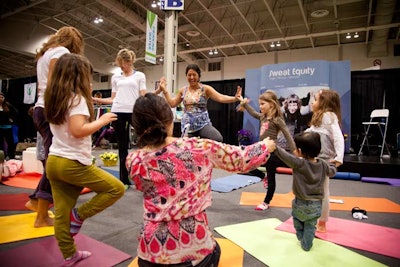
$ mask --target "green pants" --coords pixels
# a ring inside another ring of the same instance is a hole
[[[109,173],[93,165],[84,165],[77,161],[64,158],[52,155],[49,155],[46,166],[46,173],[51,185],[54,202],[55,212],[55,221],[54,225],[56,238],[60,249],[65,259],[71,256],[76,252],[76,248],[73,237],[70,234],[70,212],[75,206],[81,190],[85,187],[90,189],[97,194],[92,198],[78,207],[77,212],[80,218],[83,220],[95,215],[110,206],[123,196],[125,191],[123,183],[120,180]]]

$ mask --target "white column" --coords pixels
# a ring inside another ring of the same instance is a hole
[[[178,11],[172,10],[168,10],[164,12],[166,13],[165,22],[165,28],[164,51],[164,62],[163,71],[166,79],[167,85],[167,91],[174,93],[177,85],[176,76],[177,78],[177,55],[178,37],[177,39],[178,33]]]

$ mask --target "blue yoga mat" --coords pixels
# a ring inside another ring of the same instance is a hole
[[[347,172],[337,172],[336,175],[331,179],[338,179],[349,180],[353,180],[357,181],[361,180],[361,175],[359,173]]]
[[[115,170],[107,168],[101,168],[104,170],[110,173],[114,176],[119,179],[119,171],[117,170]]]
[[[250,185],[261,181],[262,180],[258,177],[246,175],[235,174],[233,175],[228,176],[221,178],[213,179],[211,182],[211,190],[213,191],[220,192],[224,192],[224,193]]]

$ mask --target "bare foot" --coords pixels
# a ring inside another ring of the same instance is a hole
[[[26,201],[25,207],[32,211],[36,212],[38,208],[38,200],[36,199],[30,199],[27,203]]]
[[[317,223],[317,227],[316,231],[322,233],[326,233],[326,222],[320,221]]]
[[[39,218],[37,217],[35,221],[34,226],[36,228],[52,226],[54,225],[54,219],[49,217],[43,218]]]

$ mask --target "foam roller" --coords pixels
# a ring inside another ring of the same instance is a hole
[[[345,172],[337,172],[335,176],[331,178],[336,179],[350,180],[354,180],[358,181],[361,180],[361,175],[359,173]]]
[[[292,174],[292,170],[291,168],[283,167],[277,167],[276,170],[277,173],[284,174]]]

